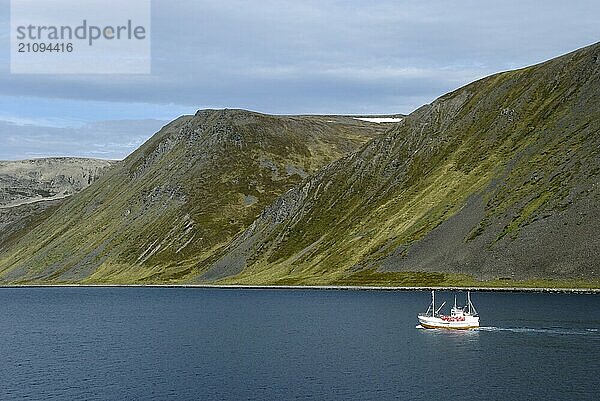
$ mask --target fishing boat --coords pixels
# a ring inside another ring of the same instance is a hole
[[[451,308],[450,315],[439,314],[446,302],[443,302],[436,310],[435,299],[435,292],[432,290],[432,300],[426,312],[418,315],[420,326],[427,329],[450,329],[463,330],[479,328],[479,316],[474,306],[471,301],[470,292],[467,292],[467,302],[466,306],[462,307],[457,306],[456,295],[454,299],[454,306]]]

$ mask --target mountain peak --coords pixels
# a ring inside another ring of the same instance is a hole
[[[168,124],[133,153],[86,190],[67,200],[33,230],[21,230],[9,250],[4,249],[0,261],[0,280],[16,280],[20,275],[23,280],[62,281],[96,280],[116,282],[176,280],[186,276],[194,276],[205,265],[203,261],[215,258],[221,248],[251,223],[259,213],[275,199],[327,164],[358,149],[371,138],[383,132],[385,128],[347,118],[300,116],[271,116],[241,109],[199,110],[194,116],[183,116]],[[22,261],[37,268],[18,269]],[[64,235],[52,237],[59,226]],[[52,239],[46,243],[41,238]]]
[[[221,118],[226,117],[237,117],[260,116],[267,117],[268,115],[261,113],[253,111],[243,109],[229,108],[224,108],[222,109],[200,109],[195,113],[195,117],[208,118],[213,118],[217,117]]]

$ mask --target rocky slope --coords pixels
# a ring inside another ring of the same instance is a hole
[[[5,282],[165,282],[193,277],[217,258],[221,249],[244,230],[273,200],[325,165],[352,152],[387,129],[386,124],[376,124],[340,116],[271,116],[239,110],[203,110],[192,116],[184,116],[167,125],[130,156],[115,166],[87,189],[66,201],[36,225],[35,229],[25,230],[0,249],[0,278]]]
[[[600,45],[596,44],[532,67],[498,74],[478,81],[445,95],[408,116],[387,135],[373,140],[358,151],[326,167],[276,200],[260,216],[198,280],[231,283],[325,284],[330,283],[367,284],[441,284],[456,280],[469,283],[472,278],[487,280],[521,280],[544,279],[592,281],[600,278],[600,143]]]
[[[44,158],[31,160],[13,161],[0,161],[0,245],[14,234],[40,218],[46,211],[58,205],[66,198],[82,190],[97,180],[114,162],[105,160],[80,158]]]

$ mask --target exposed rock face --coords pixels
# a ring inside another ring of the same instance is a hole
[[[234,276],[228,282],[251,283],[281,282],[320,283],[336,282],[360,270],[442,272],[469,274],[482,279],[506,278],[517,279],[545,278],[600,279],[600,242],[597,235],[600,218],[600,84],[600,45],[594,45],[539,65],[488,77],[445,95],[408,116],[389,134],[371,141],[359,151],[328,166],[274,202],[228,249],[200,279],[213,280]]]
[[[0,254],[0,274],[7,282],[164,282],[194,277],[218,257],[220,250],[245,229],[268,204],[323,166],[348,154],[388,129],[389,125],[371,123],[341,116],[272,116],[240,110],[201,110],[194,116],[184,116],[167,125],[126,159],[118,164],[83,192],[65,201],[32,230],[22,230]]]

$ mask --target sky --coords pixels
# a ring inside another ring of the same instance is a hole
[[[122,159],[168,121],[203,108],[241,108],[275,114],[375,114],[408,113],[447,92],[490,74],[541,62],[600,40],[599,1],[511,0],[500,1],[462,0],[369,1],[347,0],[212,0],[152,0],[151,44],[152,62],[151,74],[27,75],[10,73],[10,0],[0,0],[0,159],[17,159],[48,156],[80,156]]]

